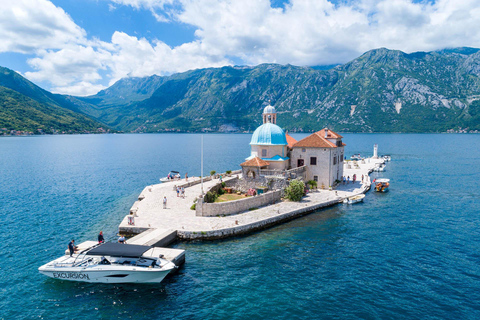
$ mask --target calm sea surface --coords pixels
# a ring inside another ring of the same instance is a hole
[[[275,319],[480,319],[480,135],[428,134],[345,134],[346,154],[360,153],[371,156],[374,142],[379,144],[379,153],[393,155],[386,171],[371,176],[391,178],[391,191],[386,194],[368,193],[363,204],[351,206],[339,205],[248,236],[213,242],[180,242],[174,246],[187,250],[187,261],[177,274],[158,285],[109,285],[66,282],[50,279],[38,273],[38,267],[62,254],[72,236],[78,242],[95,239],[101,229],[109,240],[115,240],[118,225],[144,186],[155,183],[171,169],[192,175],[200,175],[200,134],[153,134],[148,135],[98,135],[11,137],[0,138],[0,319]],[[249,153],[250,134],[210,134],[204,136],[205,172],[235,170]]]

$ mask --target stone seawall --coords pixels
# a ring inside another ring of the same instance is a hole
[[[282,192],[281,190],[277,190],[255,196],[237,200],[225,202],[217,203],[207,203],[203,202],[203,199],[199,199],[196,205],[196,215],[205,217],[218,216],[224,216],[231,215],[250,210],[250,209],[257,208],[267,205],[276,203],[276,202],[280,201]]]
[[[285,213],[252,223],[236,227],[224,228],[220,230],[202,231],[198,232],[192,231],[177,230],[177,236],[183,240],[195,240],[199,239],[206,240],[211,240],[225,238],[249,233],[269,227],[301,216],[325,207],[333,206],[339,203],[339,199],[329,201],[305,207]]]

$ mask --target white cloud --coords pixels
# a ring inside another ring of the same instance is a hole
[[[7,10],[0,12],[0,51],[35,52],[38,56],[28,61],[34,70],[25,74],[34,81],[49,81],[57,91],[65,93],[92,94],[101,87],[106,77],[110,84],[122,77],[133,76],[163,75],[198,68],[223,66],[230,64],[230,58],[251,65],[268,62],[299,65],[316,65],[346,62],[371,49],[382,47],[407,51],[429,51],[448,47],[467,46],[480,47],[480,34],[477,30],[480,23],[480,6],[477,0],[439,0],[435,2],[414,2],[410,0],[368,0],[334,3],[327,0],[292,0],[282,8],[272,8],[269,0],[109,0],[110,9],[124,5],[153,14],[158,21],[187,24],[195,28],[195,40],[172,48],[160,40],[149,40],[119,32],[114,32],[110,41],[104,42],[88,38],[84,30],[77,26],[66,13],[46,0],[3,0],[8,2]]]
[[[0,14],[0,52],[8,52],[33,53],[38,49],[49,48],[63,48],[65,44],[72,43],[80,43],[84,41],[85,31],[74,23],[70,16],[47,0],[2,0]]]

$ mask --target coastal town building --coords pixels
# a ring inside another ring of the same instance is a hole
[[[294,144],[291,153],[291,167],[298,167],[307,166],[306,180],[315,180],[319,186],[329,187],[334,185],[335,181],[342,180],[343,172],[344,147],[345,145],[342,141],[342,136],[326,128],[308,136]]]
[[[269,105],[264,108],[262,116],[263,124],[254,131],[251,140],[251,155],[241,164],[243,177],[248,180],[261,180],[261,176],[291,176],[286,173],[296,168],[303,168],[302,175],[303,179],[317,181],[318,185],[327,187],[333,186],[336,180],[341,180],[343,175],[344,144],[342,140],[342,136],[326,128],[312,134],[304,139],[297,141],[276,124],[277,120],[277,112],[273,106]]]

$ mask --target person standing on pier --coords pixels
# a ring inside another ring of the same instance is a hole
[[[176,189],[177,197],[179,197],[180,191],[180,187],[177,187]]]
[[[348,185],[350,181],[350,177],[348,176],[347,176],[347,183]]]
[[[163,209],[166,209],[167,207],[167,200],[166,196],[164,196],[163,201]]]
[[[344,175],[343,177],[343,184],[344,186],[346,182],[346,178]]]
[[[183,186],[181,189],[181,197],[184,198],[185,198],[185,189]]]
[[[103,233],[101,230],[98,236],[98,241],[99,245],[100,243],[104,243],[105,242],[104,238]]]
[[[185,180],[188,181],[188,173],[189,172],[185,173]]]

